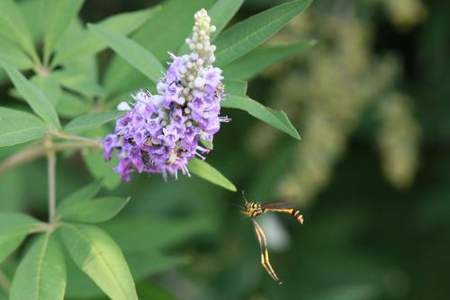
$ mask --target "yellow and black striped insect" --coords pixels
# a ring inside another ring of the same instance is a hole
[[[268,212],[277,212],[286,213],[291,215],[301,224],[303,224],[303,216],[300,211],[294,208],[286,202],[282,202],[260,203],[247,200],[243,193],[244,201],[245,201],[244,206],[241,212],[245,215],[251,218],[253,223],[255,232],[260,245],[261,257],[261,263],[264,268],[272,279],[279,284],[282,284],[271,264],[269,258],[266,235],[261,227],[254,218]]]

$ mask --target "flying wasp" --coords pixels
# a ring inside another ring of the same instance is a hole
[[[279,284],[282,284],[282,281],[280,281],[270,262],[267,244],[267,239],[262,227],[258,224],[254,218],[258,216],[262,215],[268,212],[277,212],[286,213],[293,216],[301,225],[304,221],[303,216],[300,211],[292,207],[289,203],[285,202],[278,201],[269,203],[260,203],[252,201],[248,201],[245,197],[244,193],[242,193],[244,201],[244,206],[241,212],[245,215],[251,218],[253,223],[255,232],[260,246],[261,256],[261,263],[264,268],[272,279]]]

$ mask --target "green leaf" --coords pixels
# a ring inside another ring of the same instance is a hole
[[[226,96],[228,94],[243,96],[245,96],[247,93],[247,86],[248,88],[247,82],[243,81],[233,80],[225,80],[224,83],[225,88],[225,92]]]
[[[80,269],[88,275],[107,296],[114,300],[133,299],[138,299],[133,279],[127,264],[120,249],[106,233],[97,227],[89,225],[63,224],[59,230],[60,235],[67,249],[74,261]]]
[[[72,71],[65,70],[63,71],[58,71],[53,74],[60,84],[69,90],[74,91],[87,97],[97,96],[102,97],[105,93],[102,87],[86,74],[80,70],[76,70]]]
[[[298,0],[281,4],[275,7],[253,16],[233,26],[220,35],[216,42],[217,49],[216,56],[216,64],[221,67],[225,66],[230,63],[249,52],[261,44],[281,29],[294,17],[308,7],[312,0]]]
[[[75,119],[70,122],[65,126],[64,131],[71,133],[78,133],[101,126],[111,121],[116,119],[124,113],[116,110],[112,112],[105,112],[93,113],[81,116]]]
[[[212,7],[208,10],[208,14],[211,19],[211,24],[215,26],[216,30],[211,36],[211,41],[213,41],[220,33],[237,12],[245,0],[217,0]],[[182,54],[187,53],[189,49],[185,42],[177,53]]]
[[[184,218],[166,218],[156,215],[136,215],[132,216],[123,216],[101,225],[113,238],[125,253],[146,252],[153,250],[163,250],[172,248],[195,237],[207,234],[211,234],[211,230],[214,230],[211,221],[210,216],[192,216]],[[152,238],[142,240],[143,236]]]
[[[102,186],[102,180],[98,180],[91,183],[76,191],[64,199],[58,207],[57,210],[58,212],[62,211],[66,209],[66,206],[70,207],[71,206],[76,205],[77,202],[83,201],[91,199],[97,195],[100,190]]]
[[[185,265],[189,260],[183,256],[169,256],[150,250],[151,251],[129,253],[128,255],[125,253],[128,263],[134,279],[137,282],[145,278],[163,271],[169,270],[181,265]],[[94,297],[98,297],[102,294],[101,290],[91,282],[87,276],[75,268],[77,267],[69,265],[69,272],[67,297],[79,299],[91,299]]]
[[[48,62],[51,54],[53,50],[59,39],[72,22],[77,16],[80,9],[83,4],[84,0],[60,0],[56,1],[52,0],[45,0],[44,9],[46,16],[46,26],[44,30],[44,46],[43,50],[44,54],[44,62]]]
[[[66,284],[66,270],[64,257],[59,244],[48,232],[38,238],[33,244],[19,265],[16,272],[12,283],[10,300],[60,300],[64,299]]]
[[[119,213],[125,206],[128,202],[130,198],[110,197],[103,197],[92,199],[87,198],[76,202],[72,202],[66,205],[62,204],[59,214],[62,220],[69,221],[91,223],[100,223],[111,219]]]
[[[3,36],[17,44],[19,46],[36,61],[38,61],[37,53],[34,47],[32,37],[25,21],[22,14],[14,0],[0,0],[0,36]]]
[[[37,86],[44,94],[49,101],[54,105],[57,105],[62,95],[62,90],[60,85],[57,79],[54,75],[55,74],[51,74],[49,75],[44,77],[40,76],[34,76],[31,80],[31,82]]]
[[[57,46],[55,60],[54,64],[59,64],[65,61],[81,56],[88,55],[92,55],[106,48],[107,44],[102,38],[84,29],[76,38],[72,38],[65,41]],[[98,23],[101,27],[118,34],[127,35],[139,28],[157,12],[161,7],[159,6],[148,9],[118,14],[108,18],[105,20]]]
[[[164,67],[152,53],[134,41],[120,34],[115,33],[101,27],[102,26],[89,25],[89,30],[105,40],[105,42],[118,54],[131,65],[145,75],[152,81],[157,82],[164,72]]]
[[[25,1],[16,1],[18,6],[30,32],[35,43],[41,39],[43,35],[43,30],[45,23],[45,13],[43,12],[45,0],[29,0]]]
[[[27,215],[18,213],[0,213],[0,263],[17,248],[29,233],[41,226],[40,222]]]
[[[133,39],[142,46],[150,51],[160,61],[166,61],[168,58],[168,52],[176,53],[180,46],[183,44],[186,37],[191,32],[194,20],[193,17],[195,12],[201,8],[210,6],[214,0],[198,0],[194,1],[178,0],[170,0],[165,2],[161,10],[160,10],[133,35]],[[110,96],[115,96],[147,85],[147,80],[145,76],[138,74],[121,59],[116,57],[109,66],[105,73],[104,82],[104,86]],[[163,27],[165,34],[160,34]],[[168,26],[168,20],[170,20],[170,26]]]
[[[68,92],[63,91],[59,102],[56,107],[58,114],[64,117],[68,118],[72,118],[88,112],[89,108],[89,104],[84,101],[78,96]]]
[[[288,45],[276,46],[261,46],[223,68],[223,73],[225,78],[229,78],[247,80],[255,76],[274,63],[284,60],[292,56],[302,52],[316,44],[316,41],[299,42]]]
[[[195,158],[190,161],[188,167],[189,171],[194,174],[212,183],[234,192],[237,191],[236,187],[224,176],[220,172],[204,161],[196,158]]]
[[[233,17],[237,12],[242,5],[245,0],[217,0],[215,4],[209,9],[209,16],[211,17],[211,21],[212,25],[216,26],[216,32],[213,33],[211,40],[214,40],[222,31],[228,23]]]
[[[49,128],[40,119],[33,115],[28,113],[7,108],[0,107],[0,147],[10,146],[41,138],[45,135]]]
[[[248,97],[239,96],[233,95],[228,95],[225,99],[221,104],[222,107],[227,108],[233,108],[242,110],[247,112],[251,115],[260,120],[282,131],[296,139],[299,140],[301,139],[299,133],[289,120],[285,113],[282,111],[277,111],[270,108],[266,107],[258,102]]]
[[[30,69],[33,67],[33,63],[27,55],[17,46],[6,39],[0,36],[0,60],[7,61],[15,65],[20,69]]]
[[[0,61],[0,63],[8,74],[14,85],[18,91],[24,98],[35,112],[45,121],[56,129],[60,128],[59,120],[57,114],[53,105],[45,96],[43,92],[32,83],[23,76],[16,68],[9,64],[5,62]]]
[[[119,174],[112,169],[117,165],[117,160],[114,156],[111,161],[105,161],[101,152],[96,151],[84,150],[83,153],[83,157],[87,165],[89,170],[95,178],[99,179],[103,179],[103,184],[106,188],[111,189],[115,188],[120,184],[121,180]]]

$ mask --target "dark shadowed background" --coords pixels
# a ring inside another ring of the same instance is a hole
[[[249,94],[272,107],[285,110],[303,137],[299,143],[237,110],[226,112],[234,121],[223,126],[215,141],[215,151],[207,158],[253,200],[264,202],[279,199],[291,199],[303,212],[306,224],[300,225],[286,215],[272,215],[260,220],[269,238],[272,263],[284,284],[278,287],[260,266],[259,249],[250,220],[238,213],[242,197],[195,178],[164,181],[158,176],[135,175],[133,182],[120,185],[119,194],[132,195],[132,200],[119,217],[104,226],[121,246],[134,274],[141,274],[138,285],[152,299],[214,299],[297,299],[320,300],[397,299],[450,299],[450,254],[450,2],[445,0],[343,0],[317,1],[269,42],[278,44],[314,38],[318,42],[315,47],[267,70],[260,76],[250,81]],[[0,176],[1,210],[23,210],[46,219],[45,161],[37,161]],[[95,22],[117,13],[145,8],[161,1],[87,0],[80,14],[85,22]],[[91,177],[80,156],[76,155],[58,164],[58,195],[62,197],[90,181]],[[248,17],[281,1],[247,0],[234,21]],[[69,273],[68,295],[75,299],[84,296],[84,281]],[[2,76],[0,87],[0,102],[14,101],[8,94],[9,85]],[[99,58],[101,70],[113,52],[102,52]],[[91,287],[86,294],[96,299],[96,289]],[[14,270],[14,257],[4,264]]]

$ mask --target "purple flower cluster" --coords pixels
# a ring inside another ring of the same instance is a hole
[[[210,21],[205,10],[201,10],[195,15],[196,21],[192,38],[187,40],[192,52],[180,57],[171,54],[172,61],[165,75],[157,84],[158,94],[154,95],[147,91],[142,90],[133,96],[134,100],[132,107],[125,103],[121,104],[119,108],[128,110],[122,117],[117,120],[114,133],[107,135],[103,142],[105,159],[110,160],[115,150],[120,161],[115,169],[121,176],[123,180],[129,181],[132,171],[154,173],[160,173],[166,178],[168,174],[176,177],[179,171],[186,175],[190,175],[186,165],[195,156],[202,158],[210,151],[208,145],[212,144],[214,135],[219,131],[221,122],[229,121],[228,117],[220,117],[220,102],[223,98],[223,88],[221,70],[213,66],[215,46],[209,44],[209,34],[216,29],[209,25]]]

